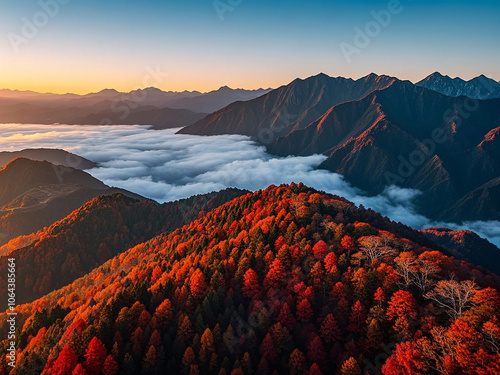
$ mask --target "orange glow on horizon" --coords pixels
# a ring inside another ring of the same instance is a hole
[[[89,79],[59,82],[54,81],[50,82],[42,81],[37,82],[33,81],[6,79],[0,76],[0,90],[4,89],[24,91],[32,91],[40,93],[67,94],[74,94],[83,95],[91,93],[95,93],[105,89],[114,89],[120,92],[128,92],[149,87],[155,87],[161,90],[166,91],[180,92],[185,91],[198,91],[204,93],[217,90],[223,86],[228,86],[233,89],[242,89],[251,90],[273,88],[288,84],[295,78],[282,82],[276,79],[271,82],[260,85],[256,85],[257,80],[239,81],[225,81],[221,80],[205,81],[201,80],[195,81],[182,81],[174,80],[170,81],[166,80],[162,83],[145,85],[132,82],[118,81],[104,80]]]
[[[249,72],[247,75],[223,72],[204,72],[198,71],[196,75],[189,72],[180,72],[176,75],[169,73],[157,80],[151,78],[145,79],[151,74],[138,69],[128,72],[123,69],[111,74],[109,70],[101,69],[97,71],[82,71],[65,68],[59,71],[54,65],[47,68],[40,66],[40,70],[36,71],[3,66],[0,60],[0,89],[6,89],[44,93],[65,94],[69,93],[81,95],[98,92],[104,89],[114,89],[120,92],[127,92],[148,87],[155,87],[164,91],[198,91],[203,93],[216,90],[223,86],[228,86],[233,89],[245,89],[249,90],[275,88],[288,84],[296,78],[304,79],[322,72],[333,77],[342,76],[348,78],[358,79],[373,72],[370,71],[362,72],[351,70],[346,70],[337,72],[325,70],[288,72],[260,71]],[[389,72],[382,72],[374,69],[376,74],[394,76],[400,79],[408,79],[415,83],[435,71],[423,72],[415,72],[411,77],[403,76],[401,71]],[[465,81],[476,76],[472,73],[460,76]],[[452,77],[459,76],[442,70],[441,74],[447,74]],[[38,72],[44,71],[43,75]]]

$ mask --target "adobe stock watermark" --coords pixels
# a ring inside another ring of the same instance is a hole
[[[214,0],[212,4],[213,4],[215,10],[221,21],[225,21],[225,13],[229,12],[233,12],[235,9],[237,7],[243,3],[243,0]]]
[[[348,63],[352,62],[352,56],[361,54],[363,50],[369,46],[375,38],[379,36],[383,30],[388,27],[392,20],[394,15],[397,15],[403,12],[404,8],[400,0],[390,0],[388,3],[386,8],[378,11],[372,10],[370,13],[373,19],[367,23],[363,28],[357,26],[353,29],[355,34],[352,43],[343,42],[340,44],[340,48],[345,58]]]
[[[14,258],[8,258],[7,269],[7,307],[7,318],[8,327],[7,338],[8,342],[6,359],[7,357],[7,365],[13,368],[16,366],[16,351],[17,347],[16,340],[16,312],[14,312],[16,307],[16,266]]]
[[[61,6],[68,4],[71,0],[39,0],[38,3],[40,10],[34,13],[30,18],[26,17],[22,17],[21,20],[22,24],[20,33],[8,32],[7,37],[12,47],[17,55],[20,51],[20,47],[27,44],[39,34],[40,30],[47,26],[50,21],[59,14]]]

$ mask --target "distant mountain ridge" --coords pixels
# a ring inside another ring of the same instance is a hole
[[[166,92],[152,87],[123,93],[113,89],[106,89],[99,92],[85,95],[65,94],[43,94],[27,91],[0,90],[0,123],[83,124],[95,125],[124,124],[152,125],[158,128],[168,128],[183,127],[191,124],[202,118],[207,114],[220,109],[235,101],[252,99],[267,93],[270,89],[247,90],[239,89],[233,89],[226,86],[208,93],[192,92]]]
[[[0,169],[15,159],[20,158],[24,158],[36,161],[46,161],[53,164],[68,167],[77,168],[75,169],[85,170],[93,168],[97,166],[97,164],[89,160],[64,150],[56,149],[26,149],[24,150],[11,152],[5,151],[0,151]]]
[[[468,81],[466,81],[458,77],[455,79],[437,72],[430,75],[417,83],[416,85],[436,91],[448,96],[458,97],[459,96],[466,96],[475,99],[485,99],[500,98],[500,83],[483,75],[474,78]]]
[[[90,104],[81,103],[79,99],[77,103],[56,101],[48,103],[41,103],[37,101],[19,101],[10,99],[0,98],[0,123],[38,124],[99,125],[151,125],[157,129],[176,128],[189,125],[207,114],[193,112],[185,109],[158,108],[150,105],[140,105],[129,100],[121,101],[114,101],[107,99]]]

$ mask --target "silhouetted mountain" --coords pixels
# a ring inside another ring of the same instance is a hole
[[[159,108],[184,109],[199,113],[210,113],[220,109],[236,101],[243,100],[250,100],[267,93],[270,89],[247,90],[241,89],[234,89],[224,86],[217,90],[203,93],[197,91],[167,92],[161,90],[153,87],[131,91],[130,93],[121,93],[115,90],[104,90],[100,92],[92,94],[88,94],[71,102],[75,104],[81,103],[94,104],[104,99],[121,103],[126,102],[131,102],[141,106],[154,106]]]
[[[452,78],[448,76],[444,76],[438,72],[437,72],[430,75],[416,84],[416,85],[430,89],[451,97],[465,96],[476,99],[485,99],[500,98],[500,84],[493,80],[482,75],[467,81],[460,78]]]
[[[40,101],[53,101],[68,100],[81,97],[80,95],[74,94],[60,94],[46,93],[42,93],[26,90],[20,90],[0,89],[0,98],[19,99],[26,99]]]
[[[99,92],[85,95],[63,94],[43,94],[5,90],[0,90],[0,123],[75,124],[87,124],[91,125],[108,124],[130,124],[153,125],[157,128],[168,128],[183,127],[191,124],[204,117],[208,113],[222,108],[235,101],[252,99],[271,91],[262,89],[254,90],[231,89],[227,87],[223,87],[218,90],[206,93],[195,92],[165,92],[156,88],[150,88],[135,90],[128,93],[122,93],[112,89],[106,89]]]
[[[111,258],[132,247],[165,232],[171,231],[189,223],[203,214],[247,192],[235,189],[228,189],[220,192],[202,195],[160,205],[151,201],[140,201],[120,194],[98,197],[79,208],[62,220],[55,223],[37,234],[32,244],[23,248],[3,254],[0,263],[6,266],[7,257],[14,257],[21,266],[16,276],[24,282],[18,284],[17,294],[19,303],[26,303],[68,284],[99,266]],[[2,282],[0,286],[0,295],[6,292],[6,283]],[[5,276],[0,276],[1,281],[6,281]]]
[[[239,89],[232,89],[226,86],[219,89],[202,95],[191,97],[181,97],[173,99],[168,102],[168,106],[172,108],[182,109],[183,108],[189,109],[196,112],[207,113],[211,113],[219,110],[236,101],[248,101],[266,94],[272,90],[270,89],[247,90]]]
[[[0,170],[0,245],[15,237],[35,232],[63,218],[88,201],[98,196],[120,192],[132,197],[145,199],[135,194],[121,189],[111,188],[88,174],[80,170],[56,165],[43,161],[34,161],[22,158],[17,158]]]
[[[181,130],[179,133],[186,134],[206,135],[239,134],[251,136],[263,143],[267,143],[278,136],[287,134],[294,130],[303,128],[318,118],[334,105],[341,103],[360,99],[375,90],[387,87],[397,79],[391,77],[372,74],[356,81],[340,77],[334,78],[322,74],[303,80],[297,79],[288,85],[281,87],[253,100],[234,103]]]
[[[450,252],[456,258],[465,260],[474,264],[480,264],[487,269],[500,275],[500,249],[486,240],[480,237],[474,232],[464,230],[460,231],[455,231],[445,228],[431,228],[424,230],[420,230],[425,236]]]
[[[17,158],[24,158],[37,161],[47,161],[53,164],[82,170],[91,169],[97,166],[97,164],[87,159],[66,151],[57,149],[27,149],[19,151],[11,152],[5,151],[0,153],[0,169],[12,161]]]
[[[152,239],[122,253],[73,283],[29,304],[16,306],[17,344],[15,373],[70,374],[90,373],[151,374],[333,374],[338,375],[380,373],[387,375],[412,374],[414,367],[421,374],[438,374],[440,368],[453,368],[455,373],[498,374],[500,355],[495,345],[500,315],[500,293],[491,287],[498,284],[499,278],[440,252],[438,246],[410,228],[388,221],[372,211],[361,209],[339,197],[321,193],[300,185],[286,185],[240,196],[175,231]],[[0,334],[6,337],[9,324],[5,313],[0,315]],[[4,356],[0,356],[0,372],[11,372]],[[10,343],[4,340],[1,349],[6,351]]]

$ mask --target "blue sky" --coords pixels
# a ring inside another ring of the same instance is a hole
[[[372,72],[397,76],[404,79],[418,80],[435,71],[468,79],[483,73],[500,81],[500,1],[401,0],[398,14],[391,14],[391,20],[370,37],[366,46],[359,48],[355,43],[355,27],[364,31],[374,20],[372,12],[386,12],[392,1],[303,1],[221,0],[216,3],[227,7],[221,19],[212,0],[156,1],[127,1],[65,0],[55,15],[47,17],[47,22],[32,35],[25,35],[22,28],[26,20],[33,22],[34,17],[44,11],[40,4],[58,0],[25,1],[3,0],[0,5],[0,87],[59,92],[89,92],[111,87],[126,91],[144,86],[144,79],[152,68],[163,73],[155,85],[165,90],[213,90],[223,85],[248,88],[277,87],[299,77],[303,78],[320,72],[357,78]],[[356,51],[347,58],[340,45],[355,47]]]

